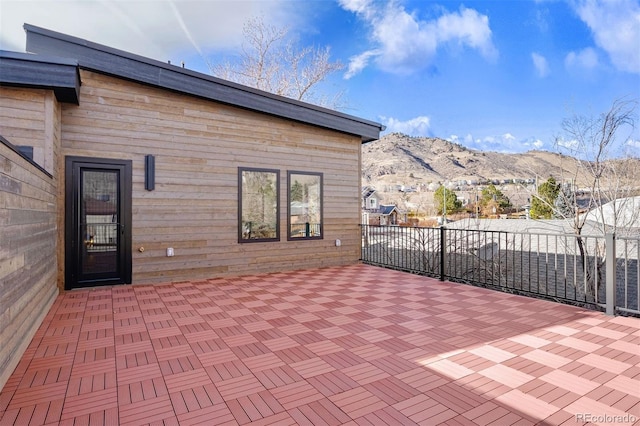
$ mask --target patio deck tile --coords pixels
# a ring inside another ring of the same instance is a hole
[[[353,419],[356,419],[383,408],[389,405],[364,387],[359,387],[331,396],[329,399],[345,413]]]
[[[0,393],[0,425],[132,424],[379,425],[539,425],[581,424],[578,414],[633,416],[631,423],[640,423],[640,319],[608,316],[596,312],[364,265],[350,266],[154,285],[104,287],[63,293],[57,298],[12,375]]]

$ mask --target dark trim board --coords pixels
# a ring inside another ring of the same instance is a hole
[[[36,55],[16,52],[0,51],[0,85],[7,86],[47,89],[53,90],[57,100],[61,102],[79,104],[80,79],[77,61],[43,55]]]
[[[31,25],[25,23],[24,27],[27,35],[27,51],[77,59],[80,68],[110,75],[149,85],[276,116],[359,136],[363,143],[378,139],[384,126],[378,123],[328,109],[265,92],[200,73],[81,39]]]

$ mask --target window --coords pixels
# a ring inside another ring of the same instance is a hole
[[[238,173],[239,203],[239,223],[238,238],[239,242],[277,241],[280,237],[279,220],[279,171],[267,169],[239,168]]]
[[[323,239],[322,193],[323,175],[319,173],[288,171],[288,240],[301,239]]]
[[[33,146],[16,146],[16,147],[21,154],[28,159],[33,161],[34,157],[34,150]]]

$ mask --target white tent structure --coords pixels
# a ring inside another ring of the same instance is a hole
[[[592,210],[586,214],[586,221],[595,222],[601,224],[603,223],[609,227],[621,230],[629,230],[633,232],[637,231],[640,232],[640,196],[632,197],[620,198],[612,201]]]

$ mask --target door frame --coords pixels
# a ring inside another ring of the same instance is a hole
[[[65,156],[65,280],[64,289],[68,290],[85,287],[119,284],[131,284],[132,280],[132,183],[132,160],[85,157]],[[80,191],[79,184],[79,177],[75,172],[80,167],[90,167],[122,170],[120,178],[120,189],[119,216],[124,229],[122,235],[120,252],[121,272],[119,277],[113,278],[79,281],[79,268],[81,252],[79,232],[79,227],[76,227],[80,204],[79,195]]]

